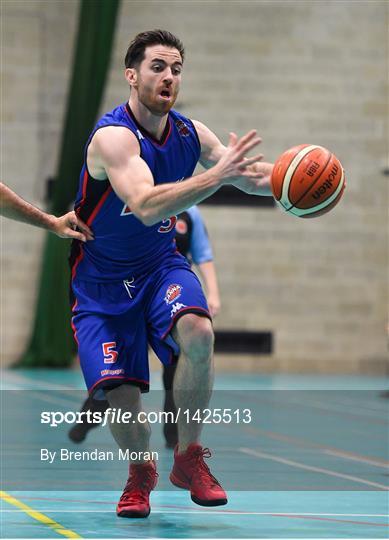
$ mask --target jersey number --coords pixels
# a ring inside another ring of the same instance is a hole
[[[163,225],[160,226],[158,230],[159,233],[167,233],[171,231],[175,226],[177,221],[177,216],[173,216],[169,218],[162,221]],[[126,216],[131,215],[133,214],[129,206],[125,205],[124,206],[120,215],[122,216]]]
[[[162,224],[166,223],[166,225],[161,225],[158,230],[159,233],[167,233],[171,231],[175,226],[177,221],[177,216],[173,216],[161,222],[164,223]]]
[[[102,344],[103,351],[104,357],[104,363],[107,364],[111,364],[116,362],[118,356],[118,352],[115,350],[116,346],[116,342],[107,342]]]

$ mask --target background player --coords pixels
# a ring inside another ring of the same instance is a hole
[[[197,205],[178,215],[177,219],[175,239],[178,251],[197,267],[205,285],[208,306],[211,317],[215,317],[220,309],[220,298],[216,270],[213,260],[213,253],[204,221]],[[163,384],[165,393],[164,402],[164,411],[175,413],[176,410],[172,393],[174,376],[177,364],[163,365]],[[96,423],[88,423],[84,415],[81,422],[76,424],[69,432],[69,438],[76,443],[82,442],[90,429],[100,425]],[[174,448],[178,441],[177,427],[174,422],[164,423],[163,431],[167,447]],[[99,411],[103,412],[110,406],[106,400],[98,400],[88,397],[81,408],[81,412],[88,411],[94,412]]]
[[[175,240],[177,245],[178,251],[188,259],[190,263],[196,265],[203,279],[207,294],[207,301],[209,310],[212,317],[216,316],[220,310],[220,297],[217,277],[213,253],[205,223],[198,207],[195,205],[179,215],[177,219]]]
[[[62,238],[69,238],[79,240],[83,242],[93,239],[93,235],[88,226],[84,224],[80,218],[72,211],[60,217],[48,214],[27,202],[20,197],[6,185],[0,182],[0,215],[18,221],[49,230]],[[77,227],[81,232],[76,231]]]
[[[209,311],[211,316],[215,317],[220,310],[220,298],[216,270],[213,260],[213,253],[204,221],[197,206],[195,205],[179,215],[176,224],[176,234],[175,238],[178,250],[183,255],[192,263],[196,265],[200,273],[204,283]],[[163,383],[165,392],[164,411],[175,413],[176,409],[172,393],[174,376],[177,368],[177,364],[163,365]],[[178,442],[177,425],[174,423],[165,423],[163,430],[167,447],[174,448]]]
[[[183,257],[177,254],[173,239],[176,214],[208,197],[225,184],[232,184],[248,193],[271,196],[270,184],[271,164],[259,162],[263,156],[245,157],[261,141],[254,129],[239,139],[233,132],[226,148],[205,125],[190,120],[172,109],[179,91],[184,55],[183,45],[176,37],[164,30],[140,33],[130,45],[126,57],[126,79],[131,88],[130,99],[102,117],[96,125],[87,143],[76,206],[77,213],[92,226],[96,240],[83,246],[76,243],[72,253],[73,326],[84,376],[90,393],[105,394],[111,407],[130,411],[135,419],[141,408],[140,391],[148,391],[149,379],[147,347],[148,342],[164,364],[171,363],[174,356],[181,354],[174,381],[174,402],[183,410],[190,410],[189,421],[181,417],[178,422],[179,443],[174,451],[174,465],[170,477],[173,484],[190,491],[192,500],[200,505],[213,506],[227,503],[226,494],[203,460],[209,453],[199,445],[202,423],[191,421],[191,414],[208,406],[213,385],[213,331],[207,304],[198,280]],[[149,496],[157,481],[156,464],[140,458],[130,465],[130,475],[117,509],[118,516],[145,517],[150,513]],[[150,427],[146,424],[136,422],[128,425],[111,424],[111,431],[119,446],[144,455],[149,449]],[[198,160],[209,170],[193,177]]]

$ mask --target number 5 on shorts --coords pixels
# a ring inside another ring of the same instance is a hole
[[[117,359],[118,353],[115,349],[116,347],[116,342],[106,342],[102,344],[102,345],[104,357],[104,363],[109,364],[115,363]]]

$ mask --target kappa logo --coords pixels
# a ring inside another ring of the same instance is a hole
[[[187,307],[187,306],[181,303],[176,303],[172,306],[171,313],[171,318],[173,318],[173,317],[177,312],[183,308]]]
[[[124,287],[125,287],[128,294],[131,299],[133,298],[131,289],[134,289],[135,287],[134,283],[135,279],[133,276],[131,280],[123,280]]]
[[[177,284],[171,284],[166,291],[164,301],[165,299],[166,304],[168,305],[172,303],[178,299],[181,295],[182,289],[181,285]]]

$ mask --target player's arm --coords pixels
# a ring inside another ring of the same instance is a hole
[[[250,194],[266,196],[272,195],[270,184],[270,177],[274,164],[258,161],[248,166],[248,169],[260,176],[252,179],[246,175],[237,176],[229,182],[240,190]],[[199,121],[192,121],[198,134],[201,145],[201,155],[200,162],[206,170],[214,166],[223,156],[227,149],[212,131]]]
[[[46,213],[21,198],[7,186],[0,182],[0,215],[18,221],[22,222],[48,230],[63,238],[70,238],[85,241],[93,239],[92,231],[78,218],[74,212],[70,212],[61,217],[57,217]],[[77,227],[81,232],[76,231]]]
[[[178,183],[168,183],[155,186],[152,174],[147,164],[140,156],[139,144],[134,134],[129,130],[123,127],[110,126],[98,130],[92,140],[88,150],[88,168],[91,170],[97,162],[103,168],[113,188],[117,194],[129,207],[135,216],[148,226],[154,225],[162,220],[179,213],[208,197],[216,191],[222,185],[239,174],[254,178],[258,178],[258,173],[247,169],[258,160],[258,155],[245,160],[245,155],[261,142],[254,130],[239,139],[232,134],[229,145],[221,158],[215,165],[205,172]]]
[[[202,277],[204,282],[209,310],[212,317],[216,316],[219,313],[221,305],[216,270],[214,262],[212,260],[198,264],[198,268]]]
[[[209,310],[213,317],[217,315],[220,310],[221,304],[217,277],[215,265],[213,259],[213,252],[206,227],[202,216],[197,206],[187,209],[192,222],[192,228],[190,238],[189,252],[194,263],[198,269],[204,282]]]

